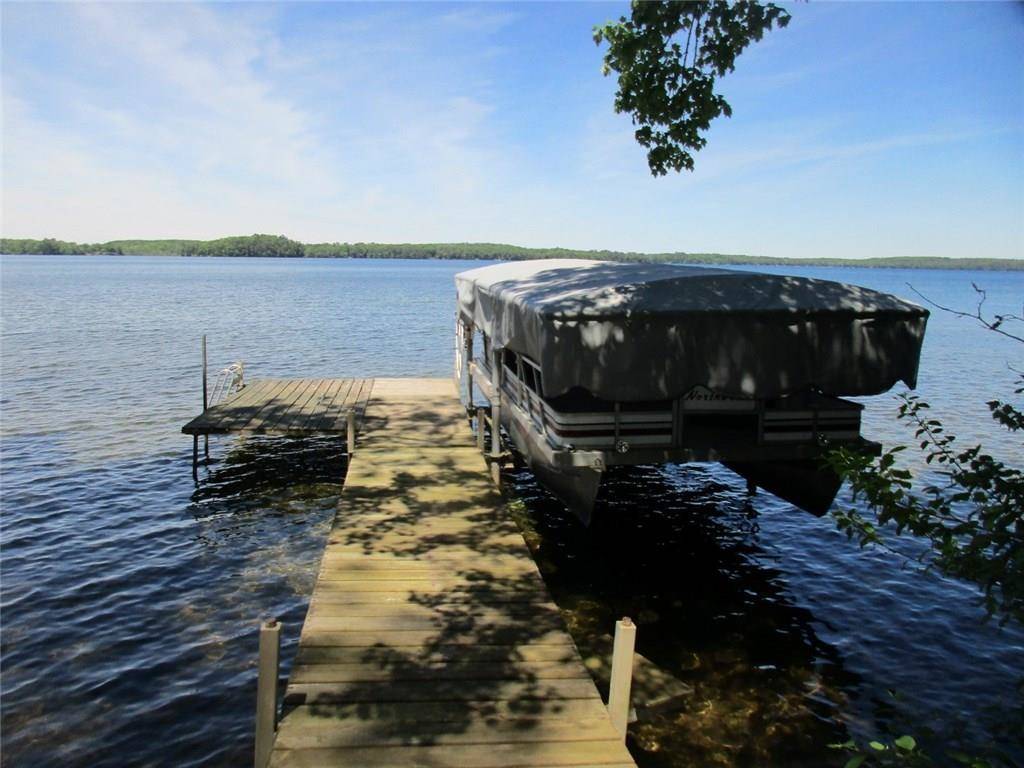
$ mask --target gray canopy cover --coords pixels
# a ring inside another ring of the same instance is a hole
[[[633,264],[580,260],[537,260],[505,263],[462,272],[455,276],[460,314],[489,336],[495,348],[509,348],[534,360],[542,370],[544,394],[551,398],[579,385],[602,399],[628,401],[669,399],[683,395],[697,384],[726,395],[767,398],[813,388],[835,395],[869,395],[886,391],[900,380],[914,388],[928,313],[926,309],[888,294],[832,281],[721,269],[659,264]]]

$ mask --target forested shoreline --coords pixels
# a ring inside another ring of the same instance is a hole
[[[0,254],[69,255],[92,254],[182,256],[309,258],[368,258],[512,260],[562,258],[582,258],[631,262],[672,262],[698,264],[730,264],[969,269],[1024,270],[1024,260],[980,258],[902,257],[880,258],[779,258],[732,254],[675,252],[667,253],[646,253],[555,248],[531,248],[495,243],[433,243],[411,244],[359,243],[326,243],[306,244],[281,236],[258,234],[207,240],[164,239],[158,240],[115,240],[102,243],[80,243],[51,239],[0,239]]]

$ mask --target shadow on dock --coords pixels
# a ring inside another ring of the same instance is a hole
[[[579,721],[580,739],[588,735],[587,719],[607,721],[604,709],[586,696],[589,684],[557,609],[545,596],[537,574],[521,568],[503,577],[484,565],[522,555],[523,539],[514,523],[495,514],[495,494],[488,488],[443,501],[432,497],[422,478],[399,470],[386,488],[347,488],[327,547],[377,556],[386,540],[388,556],[423,563],[439,553],[446,568],[453,563],[452,553],[472,553],[474,557],[446,570],[446,575],[415,580],[407,592],[365,593],[403,607],[389,610],[389,617],[407,616],[410,629],[393,633],[400,638],[407,634],[409,645],[380,642],[348,652],[336,647],[318,649],[317,642],[336,642],[339,637],[307,635],[296,663],[345,663],[362,665],[359,679],[334,696],[320,696],[305,714],[306,725],[311,718],[365,722],[345,739],[346,728],[332,728],[332,744],[348,747],[385,743],[427,746],[474,742],[482,725],[490,731],[489,742],[499,733],[516,733],[516,742],[551,739],[551,716],[570,716]],[[480,487],[481,470],[462,471],[454,459],[438,462],[447,481],[457,487]],[[378,613],[373,604],[344,603],[336,611],[348,619]],[[292,713],[308,699],[300,693],[285,698],[286,712]],[[376,680],[366,680],[366,670],[379,670]],[[424,520],[433,520],[437,528],[424,530]],[[395,511],[395,498],[400,495],[402,511]],[[322,615],[315,604],[309,618]]]
[[[546,765],[633,765],[554,603],[500,494],[495,491],[450,382],[378,379],[323,559],[288,686],[271,764],[280,767],[308,762],[368,765],[423,764],[461,766]]]

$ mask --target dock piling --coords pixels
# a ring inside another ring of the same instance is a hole
[[[277,729],[277,691],[279,671],[280,636],[280,624],[275,618],[263,623],[260,628],[255,736],[255,749],[254,768],[264,768],[268,765]]]
[[[346,416],[346,426],[347,452],[350,458],[354,453],[355,449],[356,427],[356,415],[354,409],[348,409]]]
[[[612,657],[609,696],[607,708],[613,725],[625,741],[629,713],[636,628],[629,617],[616,622]]]

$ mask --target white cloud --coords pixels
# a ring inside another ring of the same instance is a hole
[[[418,34],[415,21],[397,17],[392,10],[323,32],[293,54],[275,30],[272,13],[221,12],[217,7],[88,4],[70,7],[81,59],[112,61],[115,73],[40,72],[24,61],[5,73],[3,232],[10,236],[50,236],[87,241],[118,237],[213,236],[252,231],[280,232],[306,240],[450,240],[455,232],[487,240],[508,214],[498,197],[517,194],[516,150],[492,140],[488,124],[495,110],[485,97],[486,79],[430,65],[435,41]],[[434,27],[460,37],[469,27],[483,36],[512,22],[513,14],[461,8],[437,17]],[[68,114],[66,120],[45,116],[39,106],[45,97],[26,86],[41,81]],[[427,62],[425,74],[408,67],[410,62]],[[478,53],[487,58],[494,52],[485,46]],[[111,79],[97,89],[100,74]]]
[[[493,33],[508,26],[519,18],[519,14],[503,10],[499,10],[477,6],[464,6],[442,14],[438,18],[439,23],[464,31],[470,31],[476,33],[484,32]]]

